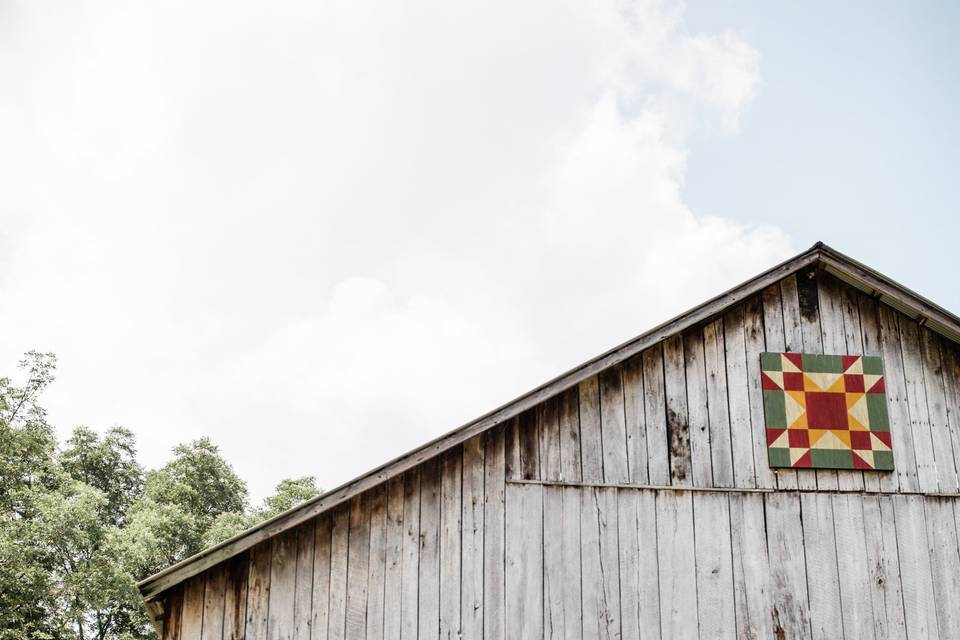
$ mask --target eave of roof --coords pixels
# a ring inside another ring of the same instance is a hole
[[[810,266],[819,266],[840,279],[886,303],[953,341],[960,344],[960,318],[885,276],[818,241],[813,247],[694,308],[598,356],[476,419],[380,466],[371,471],[159,572],[138,583],[143,598],[148,601],[172,586],[348,500],[487,430],[507,421],[547,399],[677,333],[695,325],[753,295],[783,278]]]

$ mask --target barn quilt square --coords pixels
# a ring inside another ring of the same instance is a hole
[[[881,357],[876,356],[818,355],[795,353],[761,353],[761,375],[769,464],[776,468],[893,470],[893,456]]]

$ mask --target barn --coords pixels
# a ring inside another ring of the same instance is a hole
[[[161,638],[169,640],[543,638],[960,638],[960,318],[866,266],[820,244],[455,430],[263,524],[146,579],[138,586]]]

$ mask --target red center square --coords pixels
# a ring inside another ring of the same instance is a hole
[[[847,420],[848,414],[844,393],[808,392],[805,397],[808,427],[814,429],[848,429],[848,424]]]

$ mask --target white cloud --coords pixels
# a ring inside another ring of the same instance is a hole
[[[659,2],[403,3],[234,2],[229,9],[208,0],[151,4],[92,2],[0,4],[0,217],[0,357],[9,367],[26,348],[54,349],[62,358],[61,377],[47,400],[58,426],[126,424],[138,432],[145,460],[159,465],[176,442],[211,434],[260,495],[282,477],[314,472],[328,488],[491,408],[541,381],[768,266],[792,250],[778,229],[756,229],[690,212],[682,195],[687,140],[702,130],[732,132],[759,83],[758,54],[735,33],[691,34],[684,30],[682,6]]]

